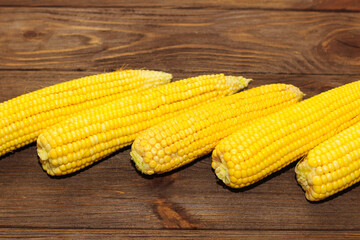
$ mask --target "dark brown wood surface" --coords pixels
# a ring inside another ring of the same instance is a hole
[[[172,72],[175,80],[201,74],[222,72],[254,78],[249,88],[275,82],[291,83],[299,87],[309,97],[337,86],[360,79],[360,1],[292,1],[288,0],[266,1],[221,1],[79,1],[14,1],[0,2],[0,102],[37,89],[67,80],[123,67],[152,69]],[[129,148],[125,148],[87,169],[71,176],[56,178],[49,177],[40,167],[36,153],[36,148],[33,144],[0,158],[0,238],[62,239],[66,238],[167,239],[242,239],[360,239],[360,184],[326,201],[315,203],[306,202],[303,191],[296,183],[293,164],[255,185],[240,191],[233,191],[220,184],[210,166],[211,159],[209,155],[187,166],[168,174],[146,178],[136,171],[130,160]]]
[[[9,0],[0,2],[0,6],[28,6],[63,7],[78,7],[82,8],[91,7],[112,7],[135,8],[141,7],[160,8],[180,8],[184,9],[199,8],[234,9],[268,9],[273,10],[277,9],[306,10],[319,10],[324,11],[328,10],[333,11],[360,11],[360,2],[355,0],[314,0],[310,1],[306,0],[275,0],[271,1],[267,0],[240,0],[242,1],[226,0],[219,1],[215,0],[200,0],[196,1],[188,0],[184,0],[180,2],[176,0],[169,0],[165,1],[157,0],[150,0],[146,1],[142,0],[104,0],[100,1],[92,0],[35,0],[37,1],[29,0]]]

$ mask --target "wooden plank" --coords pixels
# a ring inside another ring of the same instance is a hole
[[[203,9],[103,8],[98,9],[60,8],[0,8],[0,45],[2,52],[0,59],[0,69],[49,70],[88,70],[101,71],[118,68],[125,65],[135,68],[162,68],[172,72],[183,71],[201,72],[216,71],[230,71],[237,69],[244,72],[258,73],[355,74],[359,74],[360,38],[360,17],[357,13],[266,11],[250,11]]]
[[[280,172],[269,177],[261,183],[241,191],[233,191],[223,186],[217,179],[210,166],[211,158],[207,156],[177,171],[159,176],[147,177],[137,172],[130,160],[129,148],[124,149],[93,166],[76,174],[59,178],[51,178],[44,173],[38,163],[35,146],[31,145],[13,153],[0,158],[0,227],[24,230],[31,228],[41,229],[46,228],[64,229],[73,228],[155,229],[258,230],[288,231],[293,230],[349,231],[360,230],[360,206],[357,202],[360,196],[358,185],[328,201],[316,204],[306,201],[303,192],[296,182],[293,165]],[[2,71],[0,78],[0,95],[3,100],[14,97],[28,87],[32,89],[90,73],[42,71]],[[285,82],[299,86],[308,97],[339,85],[353,81],[360,76],[293,75],[252,74],[253,81],[249,87],[275,82]],[[180,72],[174,74],[175,80],[189,75],[194,75],[198,72]],[[7,82],[11,78],[11,85]]]
[[[167,8],[205,8],[228,9],[280,9],[307,10],[356,11],[360,11],[360,5],[359,1],[353,0],[315,0],[311,1],[291,0],[277,0],[273,1],[261,0],[257,1],[245,0],[240,1],[224,0],[219,4],[219,1],[214,0],[208,1],[203,0],[197,1],[186,0],[180,1],[170,0],[166,1],[152,0],[148,1],[136,0],[128,1],[122,0],[118,1],[112,0],[92,1],[86,0],[39,0],[35,1],[27,0],[12,0],[10,1],[2,1],[0,4],[4,6],[30,6],[34,7],[43,6],[80,7],[125,7],[130,8],[143,7],[160,8],[158,7]]]
[[[39,239],[187,239],[191,240],[196,239],[253,239],[251,240],[258,239],[295,239],[330,239],[334,240],[353,239],[359,239],[360,235],[359,231],[306,231],[275,231],[227,230],[153,230],[149,230],[133,229],[129,230],[119,229],[20,229],[4,228],[0,230],[0,238]]]
[[[92,167],[75,175],[64,178],[49,178],[41,169],[37,162],[35,146],[31,146],[1,160],[0,227],[33,228],[42,228],[46,227],[59,228],[116,228],[129,229],[137,228],[146,229],[233,229],[244,230],[248,229],[263,230],[360,230],[360,208],[356,201],[360,195],[360,188],[355,187],[331,200],[318,204],[313,204],[306,201],[303,193],[295,180],[293,166],[248,189],[241,191],[232,191],[224,187],[216,178],[210,167],[210,157],[205,158],[181,170],[162,176],[150,178],[144,177],[137,173],[130,161],[129,149],[124,150]]]

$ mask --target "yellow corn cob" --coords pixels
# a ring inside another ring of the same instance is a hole
[[[234,188],[239,188],[247,186],[254,183],[276,171],[277,171],[306,154],[311,149],[320,143],[346,128],[354,124],[360,120],[360,80],[328,91],[288,107],[278,112],[255,121],[248,126],[236,132],[224,139],[218,144],[213,152],[213,157],[212,166],[218,178],[220,179],[227,185]]]
[[[134,94],[156,86],[170,82],[172,75],[164,72],[144,70],[125,70],[85,77],[47,87],[30,93],[25,94],[7,101],[0,103],[0,156],[5,154],[15,149],[35,141],[41,131],[47,127],[55,124],[63,120],[72,114],[87,109],[98,106],[116,99]]]
[[[305,191],[306,198],[311,201],[317,201],[322,200],[334,194],[347,188],[360,181],[360,123],[358,123],[345,130],[320,144],[313,149],[309,151],[308,155],[297,163],[295,170],[298,183],[300,184]]]
[[[231,94],[247,86],[249,80],[241,77],[224,76],[222,73],[218,75],[209,75],[196,77],[178,81],[118,100],[100,107],[94,108],[74,116],[60,123],[53,127],[46,129],[39,137],[37,142],[38,152],[43,169],[50,175],[61,175],[68,174],[83,168],[99,160],[113,152],[125,146],[130,145],[137,135],[142,131],[156,124],[174,116],[199,104],[215,100],[226,95]]]
[[[271,84],[262,86],[255,88],[205,104],[152,127],[143,132],[137,137],[132,145],[131,155],[136,165],[137,169],[146,174],[162,173],[170,171],[191,162],[199,157],[210,153],[219,141],[230,134],[244,126],[254,119],[267,115],[297,102],[302,99],[302,92],[297,88],[291,85],[281,84]]]

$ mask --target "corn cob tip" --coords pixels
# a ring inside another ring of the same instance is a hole
[[[310,150],[305,157],[298,162],[295,168],[296,178],[299,184],[305,192],[306,199],[310,201],[321,201],[347,188],[360,181],[360,156],[359,152],[360,142],[360,124],[359,122],[353,125],[316,146],[316,147]]]
[[[135,164],[136,168],[144,174],[150,175],[154,174],[154,171],[150,168],[149,164],[144,161],[142,157],[136,150],[133,143],[131,148],[131,152],[130,153],[131,157]]]
[[[252,80],[253,79],[248,79],[241,76],[225,76],[226,84],[230,86],[231,91],[228,95],[234,94],[235,93],[244,88],[248,86],[248,85]]]
[[[169,83],[173,77],[173,75],[169,73],[159,71],[147,70],[143,70],[142,72],[147,82],[147,84],[144,84],[144,87],[149,88],[155,85],[154,84],[154,83],[158,83],[156,85],[158,86]],[[154,77],[150,77],[150,74],[154,75],[152,76]],[[160,83],[159,81],[160,79]]]
[[[50,163],[49,158],[49,156],[44,144],[40,139],[43,138],[42,135],[39,135],[38,139],[37,137],[37,153],[39,157],[41,164],[42,167],[44,171],[45,171],[50,175],[54,176],[55,174],[55,173],[51,171]]]
[[[43,145],[39,139],[37,141],[37,151],[38,155],[41,160],[46,160],[48,159],[48,155],[46,151],[43,146]]]
[[[305,174],[305,170],[307,174],[307,171],[308,167],[306,163],[306,158],[307,157],[303,158],[297,163],[295,168],[296,178],[298,183],[302,188],[305,192],[306,191],[309,189],[309,185],[306,178]]]
[[[224,182],[224,184],[228,185],[230,184],[230,180],[229,171],[226,163],[224,159],[218,154],[216,154],[216,148],[213,152],[212,157],[213,161],[212,161],[211,165],[217,177]]]
[[[172,80],[173,76],[172,74],[166,72],[151,70],[140,69],[136,70],[132,69],[127,69],[122,67],[122,68],[116,70],[113,72],[138,72],[139,74],[139,76],[143,76],[145,80],[144,84],[144,88],[148,88],[156,86],[158,86],[169,83]]]
[[[305,94],[297,87],[293,85],[289,84],[286,86],[288,86],[287,90],[293,92],[295,95],[297,100],[302,100],[302,99]]]
[[[62,121],[73,114],[111,102],[124,97],[148,90],[170,82],[172,75],[164,72],[149,70],[123,70],[86,76],[39,89],[35,91],[24,94],[0,103],[0,113],[1,117],[0,130],[0,156],[30,143],[35,142],[40,132],[46,128]]]
[[[308,162],[308,157],[306,156],[299,161],[295,167],[296,179],[298,183],[305,192],[305,196],[308,201],[313,201],[311,202],[318,201],[322,200],[327,197],[323,196],[321,197],[318,193],[314,191],[314,184],[317,180],[316,179],[317,175],[316,173],[316,169],[311,167]],[[317,187],[319,186],[315,186],[315,188]]]

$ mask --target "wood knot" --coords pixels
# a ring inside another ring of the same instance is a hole
[[[153,208],[154,212],[162,223],[165,228],[170,229],[194,229],[199,228],[201,227],[197,224],[193,223],[193,220],[189,217],[184,209],[172,203],[167,202],[166,199],[161,198],[163,199],[158,199],[153,202]]]
[[[38,35],[35,31],[31,30],[27,31],[26,30],[23,34],[23,37],[27,39],[33,39],[37,37]]]
[[[360,52],[360,31],[343,31],[330,35],[322,44],[322,49],[325,54],[333,58],[340,58],[344,61],[348,61],[351,63],[359,60]]]

